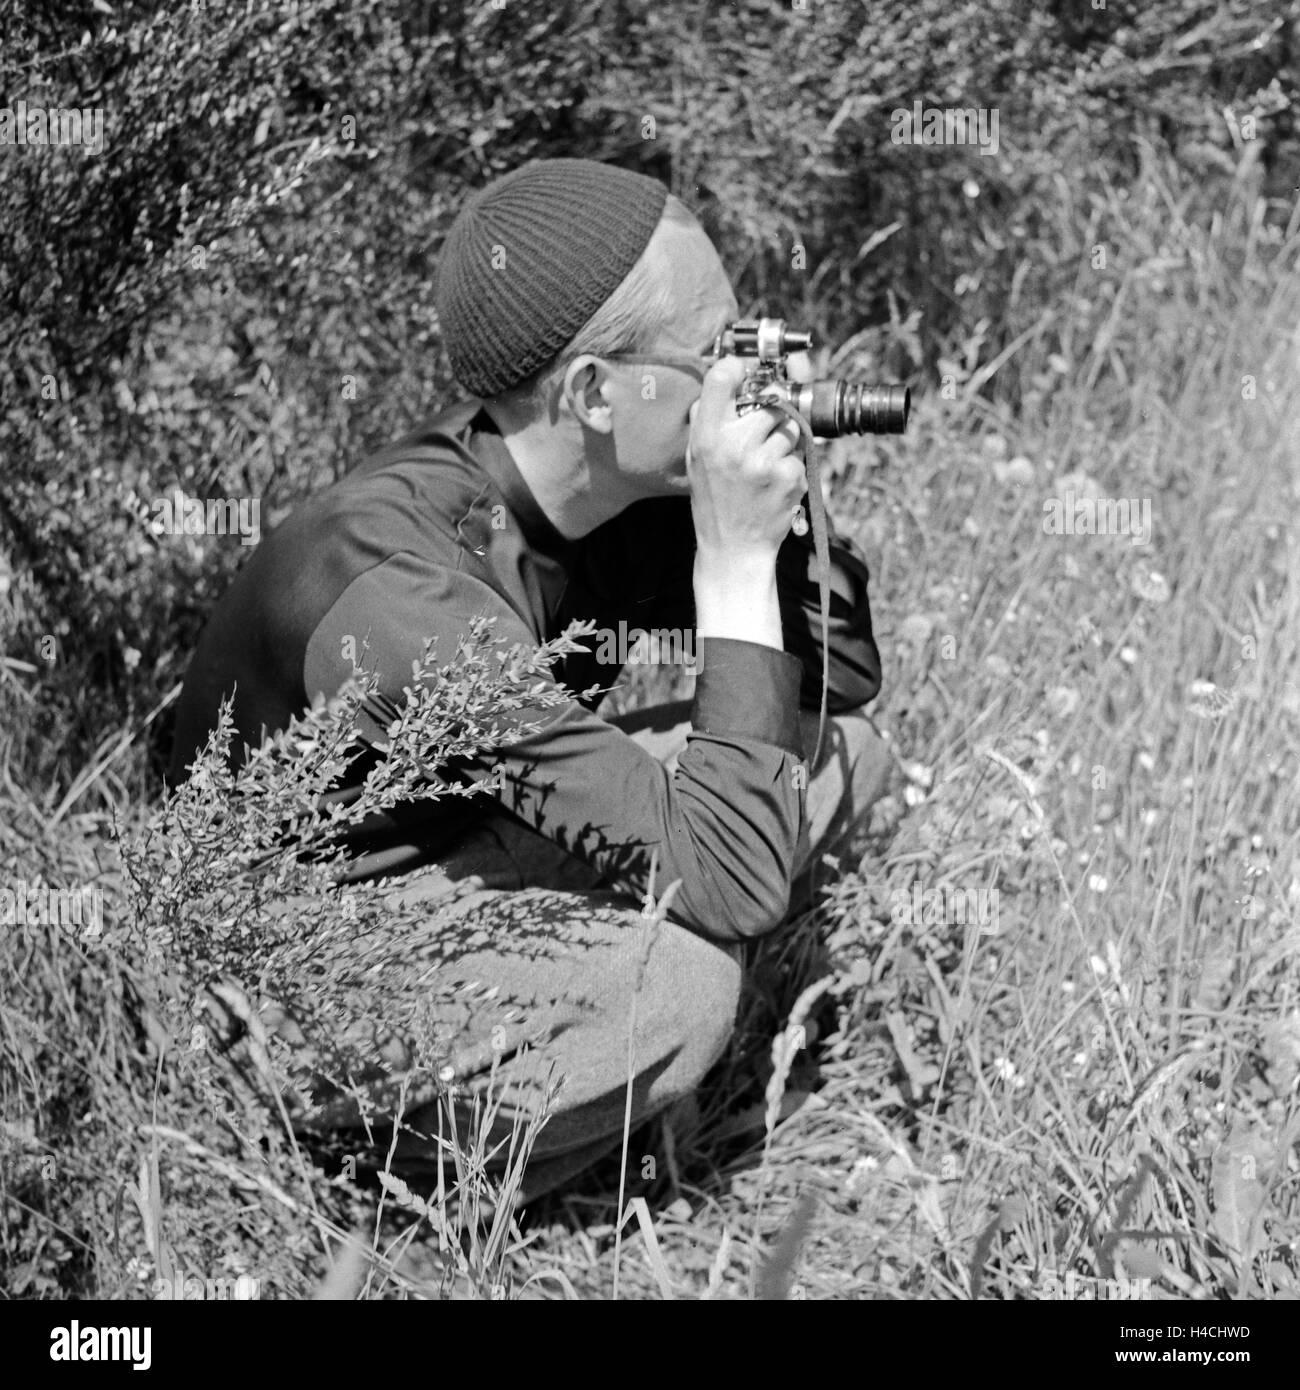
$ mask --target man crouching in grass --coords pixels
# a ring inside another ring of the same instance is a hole
[[[456,936],[454,957],[439,976],[461,981],[483,1007],[449,1006],[433,1025],[458,1106],[492,1083],[502,1133],[537,1106],[548,1073],[563,1080],[524,1177],[525,1200],[558,1186],[618,1144],[624,1120],[628,1020],[636,991],[634,1124],[689,1094],[720,1055],[735,1024],[745,943],[778,927],[816,860],[860,820],[884,783],[888,758],[860,708],[880,689],[863,558],[848,541],[832,537],[829,724],[821,765],[809,770],[821,689],[820,619],[811,541],[790,531],[807,486],[793,423],[773,410],[736,414],[744,361],[711,355],[716,336],[740,311],[716,250],[689,210],[653,179],[593,162],[563,159],[531,163],[478,192],[452,224],[440,261],[436,304],[454,375],[472,395],[307,501],[263,540],[206,626],[180,698],[171,781],[181,781],[232,690],[238,739],[252,747],[351,677],[356,651],[382,682],[360,725],[371,751],[348,776],[354,789],[374,764],[427,638],[449,659],[473,617],[493,615],[499,636],[535,645],[588,618],[603,632],[667,629],[693,635],[698,672],[693,701],[606,720],[596,697],[567,703],[536,733],[489,753],[467,775],[502,767],[499,793],[405,805],[351,835],[347,881],[430,903],[431,929]],[[434,1159],[439,1097],[427,1091],[403,1116],[398,1160]],[[571,692],[616,683],[604,642],[555,671]],[[648,955],[641,906],[655,858],[657,891],[681,881]]]

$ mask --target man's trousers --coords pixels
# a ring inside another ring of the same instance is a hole
[[[724,1051],[734,1026],[742,981],[744,944],[709,938],[669,920],[648,920],[640,903],[602,886],[595,871],[505,813],[493,814],[441,857],[437,866],[352,886],[349,892],[379,893],[392,905],[429,905],[430,930],[439,934],[438,991],[432,991],[428,1032],[419,1048],[410,1039],[358,1040],[358,1047],[385,1055],[394,1074],[420,1056],[439,1084],[411,1087],[399,1126],[393,1169],[413,1180],[436,1173],[440,1148],[434,1136],[449,1133],[438,1090],[451,1088],[461,1140],[473,1128],[475,1096],[481,1108],[489,1093],[498,1107],[486,1140],[504,1163],[512,1128],[537,1113],[552,1085],[548,1117],[536,1138],[521,1190],[525,1201],[558,1187],[618,1145],[623,1130],[628,1081],[629,1031],[631,1027],[633,1127],[691,1093]],[[828,719],[825,746],[807,786],[807,828],[796,855],[793,903],[807,902],[821,859],[861,825],[888,778],[889,754],[864,714],[857,711]],[[689,704],[678,702],[613,720],[670,768],[686,744]],[[337,1103],[316,1109],[309,1126],[346,1143],[353,1130],[357,1151],[370,1149],[356,1098],[340,1095]],[[805,745],[811,751],[816,740],[816,715],[803,714]],[[372,1133],[396,1117],[384,1114],[386,1099],[371,1114]],[[375,1059],[357,1056],[357,1073],[364,1073]],[[387,1137],[370,1159],[385,1161]]]

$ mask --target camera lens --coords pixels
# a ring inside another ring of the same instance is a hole
[[[878,385],[856,384],[840,380],[827,380],[793,387],[794,406],[808,419],[814,434],[822,438],[836,438],[846,435],[876,433],[902,433],[906,430],[910,409],[910,389],[901,385]]]
[[[843,383],[844,391],[841,433],[902,433],[906,429],[910,412],[910,389],[900,385],[855,385]]]

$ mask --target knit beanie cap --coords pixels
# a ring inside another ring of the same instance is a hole
[[[554,360],[624,279],[643,252],[662,214],[668,190],[655,179],[594,161],[565,158],[536,161],[499,178],[472,196],[454,220],[441,253],[435,299],[447,351],[456,380],[473,395],[490,398],[511,389]]]

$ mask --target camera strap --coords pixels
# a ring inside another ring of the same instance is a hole
[[[808,490],[808,507],[812,533],[819,595],[822,661],[822,676],[818,736],[811,767],[815,769],[819,765],[827,718],[829,679],[829,616],[830,566],[827,518],[820,474],[820,462],[815,437],[807,420],[792,406],[780,399],[763,399],[764,406],[778,410],[794,421],[800,429]]]

